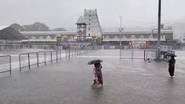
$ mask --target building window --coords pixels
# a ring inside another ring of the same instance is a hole
[[[51,39],[50,36],[47,36],[47,39]]]
[[[134,39],[135,37],[135,35],[131,35],[131,38]]]
[[[31,39],[35,38],[35,36],[30,36],[27,38]]]
[[[36,36],[36,39],[39,39],[39,36]]]
[[[144,39],[144,36],[142,35],[139,37],[142,39]]]
[[[136,35],[136,38],[140,38],[141,35]]]
[[[51,39],[55,39],[55,36],[51,36]]]
[[[144,37],[145,39],[149,38],[149,35],[145,35]]]
[[[149,38],[153,38],[153,36],[151,35],[149,35]]]
[[[71,39],[71,38],[70,34],[68,37],[67,35],[67,39]]]
[[[39,39],[43,39],[43,36],[40,36]]]
[[[109,35],[109,38],[115,38],[115,35]]]
[[[126,35],[126,37],[128,40],[131,36],[132,35]]]
[[[122,34],[118,34],[117,37],[118,38],[123,38],[123,35]]]
[[[46,39],[48,37],[44,36],[43,35],[43,39]]]

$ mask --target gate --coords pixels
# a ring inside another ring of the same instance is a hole
[[[120,59],[144,59],[142,60],[151,59],[155,59],[156,55],[156,50],[154,49],[139,49],[129,48],[125,46],[123,47],[121,47],[120,50]]]

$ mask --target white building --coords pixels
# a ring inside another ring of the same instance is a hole
[[[97,10],[95,9],[96,10],[86,9],[84,10],[84,14],[82,17],[81,15],[77,22],[77,24],[78,26],[78,23],[82,23],[82,21],[85,25],[86,23],[86,30],[85,32],[87,33],[85,33],[87,37],[100,37],[102,36],[102,32],[100,24],[97,13]]]

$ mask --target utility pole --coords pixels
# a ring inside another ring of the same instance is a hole
[[[120,58],[121,60],[121,55],[122,43],[121,37],[122,33],[122,16],[120,16],[120,26],[119,30],[120,38]]]
[[[159,62],[160,58],[160,45],[161,31],[161,0],[159,0],[158,7],[158,35],[157,48],[157,56],[156,58]]]

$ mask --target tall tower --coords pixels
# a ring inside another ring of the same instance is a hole
[[[85,33],[86,31],[85,36],[88,37],[101,38],[102,36],[102,32],[98,17],[96,8],[95,10],[89,9],[85,9],[84,11],[84,15],[80,17],[77,23],[77,31],[78,29],[78,25],[79,25],[83,22],[83,24],[86,24],[86,29]],[[80,27],[82,26],[79,26],[79,28]]]
[[[83,16],[81,16],[78,20],[76,24],[77,24],[77,35],[78,33],[77,39],[80,40],[84,40],[86,37],[86,32],[87,28],[86,23]]]

